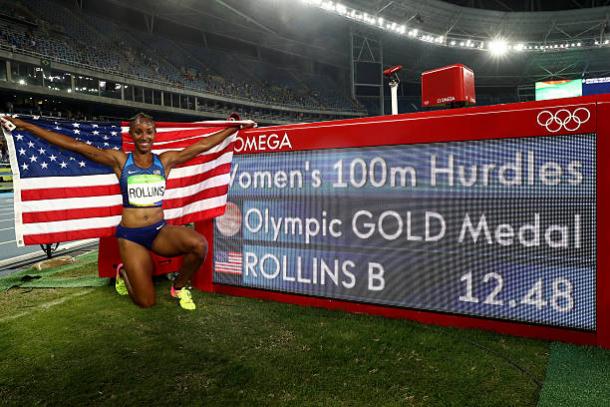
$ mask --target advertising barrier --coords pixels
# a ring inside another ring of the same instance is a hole
[[[443,325],[489,329],[505,333],[609,347],[607,315],[608,297],[607,260],[602,245],[605,240],[606,224],[604,180],[608,180],[603,163],[610,127],[607,121],[610,97],[595,96],[548,101],[256,129],[246,132],[236,141],[226,213],[215,221],[211,266],[200,279],[198,287],[210,291],[403,318]]]

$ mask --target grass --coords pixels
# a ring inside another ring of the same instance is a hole
[[[158,305],[146,311],[132,305],[129,299],[115,294],[112,287],[45,289],[12,289],[0,294],[0,395],[2,402],[11,405],[223,405],[392,406],[536,406],[548,359],[548,343],[477,331],[436,328],[409,322],[198,292],[193,295],[200,309],[193,313],[180,310],[168,294],[169,282],[158,283]],[[87,265],[80,270],[91,273]],[[79,274],[72,269],[69,275]]]
[[[583,347],[557,343],[552,345],[552,352],[549,364],[549,369],[541,395],[539,407],[606,406],[610,405],[610,351],[589,347]]]

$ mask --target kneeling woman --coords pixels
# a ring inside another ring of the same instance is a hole
[[[223,129],[180,151],[170,151],[157,155],[151,152],[156,133],[155,123],[150,116],[140,113],[130,120],[129,133],[135,143],[135,151],[128,154],[110,149],[99,149],[61,134],[49,131],[32,124],[16,118],[4,117],[17,127],[25,130],[59,147],[79,153],[91,160],[104,165],[110,166],[118,177],[123,198],[122,218],[116,230],[122,263],[117,269],[117,293],[130,295],[134,303],[142,307],[150,307],[155,304],[155,293],[152,277],[153,263],[148,250],[165,257],[184,255],[182,267],[171,288],[171,295],[178,299],[181,307],[190,311],[196,308],[187,285],[206,257],[208,247],[205,238],[195,231],[183,226],[173,226],[165,223],[162,207],[163,193],[165,189],[165,182],[174,166],[181,164],[212,148],[234,133],[236,128]],[[242,127],[253,127],[254,121],[247,125]]]

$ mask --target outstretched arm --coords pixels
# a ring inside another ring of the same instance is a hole
[[[91,160],[101,164],[109,166],[116,170],[121,168],[125,155],[123,152],[109,149],[100,149],[82,142],[76,140],[68,136],[47,130],[28,122],[15,118],[6,116],[2,118],[3,126],[6,127],[4,120],[11,122],[18,128],[25,130],[48,142],[61,148],[81,154]]]
[[[195,157],[201,153],[209,150],[219,144],[238,130],[237,128],[227,128],[217,132],[199,141],[180,151],[169,151],[160,155],[160,158],[165,168],[167,174],[175,166],[183,163]],[[256,124],[252,122],[239,127],[242,128],[250,128]]]

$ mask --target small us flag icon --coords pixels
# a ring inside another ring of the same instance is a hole
[[[229,274],[242,275],[242,253],[238,252],[220,252],[216,254],[215,268],[215,272]]]

